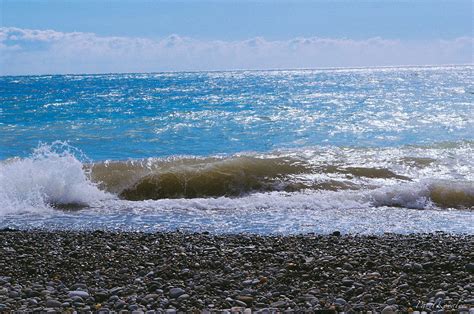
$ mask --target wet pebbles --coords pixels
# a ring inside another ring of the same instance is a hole
[[[279,311],[375,311],[383,313],[394,313],[398,311],[429,311],[438,309],[464,311],[474,306],[474,236],[434,234],[400,235],[388,234],[381,236],[316,235],[280,236],[191,234],[178,232],[168,233],[135,233],[43,231],[25,231],[3,230],[0,234],[0,311],[18,310],[57,311],[142,311],[157,310],[171,313],[181,310],[221,310],[274,312]]]

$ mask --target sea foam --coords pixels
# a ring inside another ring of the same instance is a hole
[[[69,205],[89,205],[96,201],[112,197],[110,194],[102,191],[89,179],[89,175],[80,159],[81,153],[64,142],[55,142],[49,145],[40,144],[29,158],[16,158],[3,161],[0,165],[0,213],[5,213],[29,211],[44,211],[56,206]]]

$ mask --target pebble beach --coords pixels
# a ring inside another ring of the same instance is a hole
[[[378,312],[382,313],[436,311],[467,313],[474,307],[474,236],[439,233],[403,235],[395,234],[371,235],[342,235],[337,231],[329,235],[308,234],[300,235],[217,235],[206,233],[167,232],[161,233],[90,231],[56,231],[3,229],[0,234],[0,311],[69,312],[97,311],[103,313],[115,311],[142,312],[220,312],[224,311],[269,313],[282,312]]]

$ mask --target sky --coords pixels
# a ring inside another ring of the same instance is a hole
[[[105,0],[99,1],[49,0],[0,0],[0,75],[176,71],[340,67],[453,64],[473,63],[473,5],[471,0],[364,0],[326,0],[302,1],[264,0],[256,1],[240,0],[203,1],[191,0],[185,1]]]

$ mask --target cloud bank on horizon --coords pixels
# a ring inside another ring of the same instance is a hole
[[[0,75],[6,75],[131,72],[186,71],[212,70],[255,69],[277,69],[300,68],[383,66],[461,64],[472,63],[474,38],[467,36],[450,39],[408,40],[396,40],[377,37],[360,40],[341,38],[298,37],[286,40],[267,40],[261,37],[232,41],[196,39],[177,35],[172,35],[159,40],[135,37],[100,36],[94,33],[74,32],[61,32],[53,30],[40,30],[11,27],[0,27]]]

